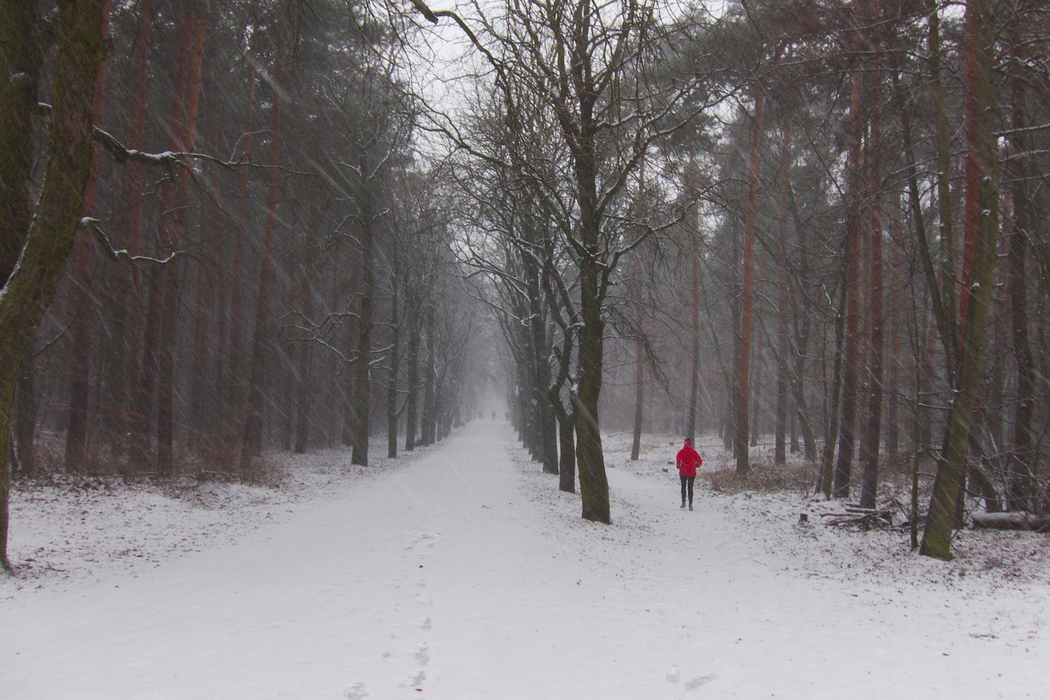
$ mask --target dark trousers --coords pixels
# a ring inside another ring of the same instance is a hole
[[[680,476],[681,484],[682,502],[685,503],[688,495],[688,502],[692,505],[694,492],[694,483],[696,477],[692,476]]]

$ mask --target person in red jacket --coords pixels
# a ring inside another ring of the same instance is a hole
[[[692,446],[690,438],[686,438],[683,447],[677,454],[676,463],[680,474],[682,502],[681,508],[685,508],[688,500],[689,511],[693,509],[694,484],[698,469],[702,464],[702,458]]]

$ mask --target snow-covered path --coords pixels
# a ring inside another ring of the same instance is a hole
[[[302,509],[285,522],[261,528],[229,545],[180,558],[131,578],[94,583],[72,591],[25,591],[0,602],[0,698],[446,698],[803,698],[1042,698],[1050,684],[1047,591],[1006,591],[993,601],[905,586],[868,584],[859,588],[836,578],[805,578],[785,555],[768,552],[733,510],[701,496],[695,513],[677,509],[677,483],[611,467],[615,524],[609,528],[580,521],[577,497],[557,492],[554,479],[513,460],[509,427],[479,421],[422,458]]]

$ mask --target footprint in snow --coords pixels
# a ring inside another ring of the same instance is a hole
[[[367,700],[370,696],[365,683],[364,682],[360,682],[345,691],[344,695],[347,700]]]
[[[434,546],[440,538],[440,533],[421,532],[408,545],[403,548],[404,551],[408,551],[416,548],[417,547],[424,546],[429,548]]]
[[[413,656],[420,665],[425,666],[429,663],[429,648],[427,643],[423,642],[418,647]]]
[[[694,678],[684,684],[685,689],[691,691],[695,690],[713,681],[717,677],[714,673],[700,677]]]

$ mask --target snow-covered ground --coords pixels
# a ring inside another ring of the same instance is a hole
[[[206,483],[157,488],[90,481],[20,489],[12,499],[11,555],[23,573],[0,582],[0,698],[443,698],[452,700],[522,698],[1043,698],[1050,689],[1050,537],[1035,534],[962,532],[951,564],[909,553],[906,533],[862,533],[820,525],[819,508],[800,494],[720,494],[701,488],[695,512],[680,510],[670,439],[648,438],[642,461],[628,462],[622,436],[610,436],[608,462],[615,524],[607,527],[580,520],[578,497],[557,492],[556,480],[525,459],[506,424],[476,422],[434,448],[365,469],[350,467],[348,453],[329,451],[303,457],[274,456],[285,476],[282,489]],[[799,525],[799,512],[811,512],[810,525]]]

